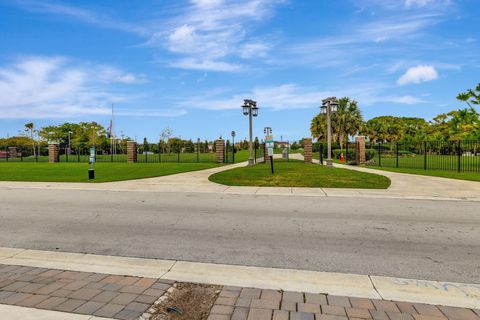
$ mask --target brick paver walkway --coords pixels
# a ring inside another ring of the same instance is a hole
[[[137,277],[60,270],[0,264],[0,304],[4,304],[75,313],[120,319],[137,320],[160,297],[173,285],[174,281]],[[480,310],[380,300],[295,292],[287,292],[235,287],[223,287],[212,309],[208,320],[358,320],[362,319],[379,320],[480,320]]]
[[[224,287],[214,305],[208,320],[348,320],[372,319],[377,320],[480,320],[480,310],[475,310],[459,308],[410,303],[348,297],[294,292],[283,292],[279,291],[232,287]]]
[[[79,272],[0,264],[0,304],[4,304],[75,313],[129,320],[136,320],[161,296],[173,285],[172,281],[156,279],[83,272]]]

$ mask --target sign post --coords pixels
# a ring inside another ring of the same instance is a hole
[[[273,175],[274,173],[273,159],[274,149],[274,145],[273,136],[271,135],[267,135],[265,139],[266,143],[267,151],[268,153],[266,154],[270,157],[271,171]]]
[[[89,162],[91,166],[88,170],[88,176],[89,180],[91,180],[95,178],[94,163],[95,165],[96,159],[96,151],[95,147],[91,147],[90,149],[90,153]]]

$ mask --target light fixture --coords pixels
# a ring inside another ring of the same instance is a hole
[[[258,107],[256,107],[256,103],[252,108],[252,113],[253,117],[257,117],[258,115]]]
[[[322,105],[320,108],[321,112],[321,114],[327,114],[327,107],[326,105]]]
[[[333,112],[331,113],[337,112],[338,106],[339,104],[335,101],[337,100],[332,100],[330,103],[331,112]]]

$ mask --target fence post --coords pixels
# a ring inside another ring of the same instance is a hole
[[[349,163],[348,162],[348,140],[347,140],[345,149],[346,151],[345,150],[345,155],[344,160],[345,158],[345,164]]]
[[[379,141],[378,146],[378,165],[381,166],[381,145]]]
[[[396,168],[399,168],[399,144],[397,140],[396,145]]]
[[[462,141],[458,140],[458,151],[457,149],[458,157],[458,162],[457,166],[458,168],[457,167],[458,172],[461,172],[461,154],[462,156],[461,149],[461,142]]]
[[[427,143],[428,142],[424,141],[424,170],[427,170]]]
[[[198,138],[197,141],[197,164],[199,161],[199,154],[200,142],[200,138]]]
[[[177,159],[177,163],[180,163],[180,150],[178,150]]]

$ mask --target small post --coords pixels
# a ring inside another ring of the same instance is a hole
[[[319,160],[320,160],[319,164],[322,165],[323,165],[323,143],[320,143],[319,150]]]
[[[274,174],[274,169],[273,160],[273,156],[270,156],[271,171],[272,174]]]
[[[178,150],[177,157],[177,162],[180,163],[180,150]]]

